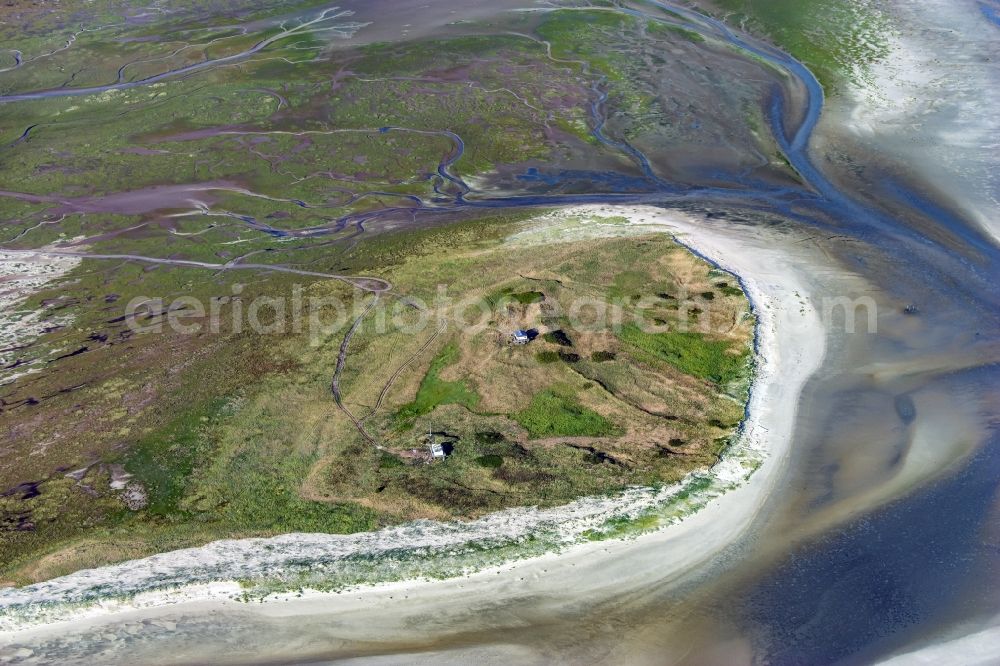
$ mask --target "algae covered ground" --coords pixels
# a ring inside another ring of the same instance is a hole
[[[881,3],[868,0],[705,0],[699,4],[726,18],[727,22],[764,35],[808,66],[820,80],[829,95],[840,93],[850,84],[864,82],[870,75],[870,66],[888,56],[892,26],[889,13]]]

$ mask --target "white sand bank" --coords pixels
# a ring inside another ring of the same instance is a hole
[[[880,662],[878,666],[994,666],[1000,662],[1000,617],[992,619],[988,627],[971,629],[962,636],[960,632],[958,637],[945,638],[934,644],[899,654]]]
[[[48,327],[67,322],[63,319],[56,320],[45,318],[43,312],[22,308],[21,304],[30,295],[67,273],[80,263],[80,259],[68,257],[53,257],[20,252],[5,252],[0,249],[0,350],[11,350],[29,343],[43,333]],[[30,372],[30,366],[22,366],[10,370],[0,371],[0,386]],[[0,351],[0,367],[12,364],[16,356],[15,351]]]

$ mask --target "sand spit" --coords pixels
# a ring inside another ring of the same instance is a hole
[[[998,663],[998,655],[1000,648],[1000,616],[989,620],[984,627],[960,630],[958,637],[938,638],[935,643],[907,652],[902,653],[879,662],[879,666],[993,666]]]
[[[640,488],[615,498],[590,498],[553,510],[522,509],[492,515],[470,524],[415,524],[360,536],[368,543],[347,542],[344,536],[292,534],[272,539],[223,542],[76,574],[26,588],[0,592],[0,609],[6,611],[0,642],[23,644],[89,632],[98,625],[109,633],[132,622],[198,612],[256,614],[273,618],[337,617],[338,630],[343,639],[405,641],[421,634],[419,619],[446,609],[455,612],[542,595],[556,605],[643,589],[669,571],[678,577],[737,539],[754,520],[792,449],[796,407],[803,385],[824,359],[826,334],[818,312],[808,301],[819,259],[801,244],[794,257],[783,250],[793,239],[776,236],[787,232],[699,221],[675,212],[649,207],[588,206],[570,209],[538,219],[537,234],[572,234],[669,233],[722,268],[738,275],[753,302],[758,321],[756,377],[742,434],[730,457],[712,469],[713,484],[692,503],[694,510],[669,521],[666,528],[625,540],[586,541],[582,533],[612,516],[637,515],[664,498]],[[476,529],[499,541],[544,532],[560,550],[441,580],[412,580],[351,588],[349,593],[311,593],[274,595],[268,604],[239,604],[236,584],[224,582],[247,574],[248,565],[268,574],[288,563],[289,558],[317,556],[316,550],[378,545],[372,553],[397,554],[401,548],[461,548],[459,540],[477,539]],[[137,578],[158,577],[164,585],[181,588],[140,593],[142,585],[122,599],[75,607],[71,602],[86,586],[110,586],[108,596]],[[55,605],[44,613],[21,612],[33,606]],[[247,646],[260,659],[269,645]],[[215,584],[198,576],[214,567]],[[57,620],[59,625],[27,626]],[[184,587],[184,580],[200,585]],[[658,495],[678,489],[660,489]]]

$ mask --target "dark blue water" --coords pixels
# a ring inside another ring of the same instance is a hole
[[[864,664],[922,634],[922,628],[932,628],[941,617],[960,617],[995,611],[998,601],[994,584],[1000,574],[1000,552],[989,530],[996,527],[1000,460],[1000,432],[996,432],[974,457],[949,476],[793,551],[751,587],[741,600],[743,619],[757,638],[758,655],[772,665]],[[974,390],[982,383],[1000,381],[1000,369],[981,369],[953,380],[955,391]]]

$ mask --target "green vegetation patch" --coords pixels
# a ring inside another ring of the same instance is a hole
[[[588,436],[595,437],[621,435],[622,429],[596,412],[581,405],[571,390],[565,387],[554,387],[536,394],[527,408],[512,415],[517,422],[527,429],[531,437],[538,438],[557,436]]]
[[[706,40],[700,33],[683,27],[663,22],[654,21],[650,21],[647,26],[648,34],[663,38],[673,35],[679,36],[689,41],[697,43],[704,43]]]
[[[550,350],[547,350],[536,353],[536,359],[541,363],[546,364],[558,362],[560,360],[558,352]]]
[[[737,287],[730,286],[728,282],[717,282],[714,286],[720,290],[724,295],[729,296],[742,296],[743,294],[742,290]]]
[[[476,463],[485,468],[494,469],[500,468],[504,460],[502,455],[488,454],[479,457],[475,459]]]
[[[205,436],[205,427],[224,405],[224,399],[215,399],[200,407],[183,414],[164,429],[147,436],[130,451],[124,466],[145,487],[148,502],[147,511],[154,515],[168,515],[178,512],[178,502],[182,499],[190,477],[199,458],[207,453],[208,442]]]
[[[554,43],[559,42],[565,47],[578,49],[582,51],[586,48],[584,44],[571,45],[576,39],[591,36],[595,30],[616,31],[635,24],[637,20],[631,16],[622,13],[599,10],[571,10],[570,9],[550,12],[544,22],[538,27],[537,32],[545,39]]]
[[[545,296],[542,292],[534,291],[526,291],[528,292],[515,293],[510,296],[519,303],[524,304],[531,304],[540,302],[544,300]]]
[[[888,35],[890,28],[887,17],[872,3],[849,0],[713,0],[714,4],[732,13],[726,19],[733,25],[748,25],[753,29],[766,35],[777,44],[810,67],[828,92],[835,92],[841,82],[853,80],[864,74],[865,68],[889,54]]]
[[[421,383],[414,401],[401,408],[397,414],[397,421],[409,425],[413,418],[429,413],[437,406],[448,404],[458,404],[474,410],[481,397],[463,381],[447,381],[440,378],[440,372],[458,359],[459,350],[456,344],[450,343],[434,359]]]
[[[658,333],[649,333],[642,331],[636,324],[628,324],[623,327],[619,336],[622,341],[636,348],[672,365],[684,373],[721,384],[725,384],[741,378],[746,372],[749,350],[745,349],[738,353],[734,353],[731,342],[723,340],[714,340],[698,333],[673,331]]]

